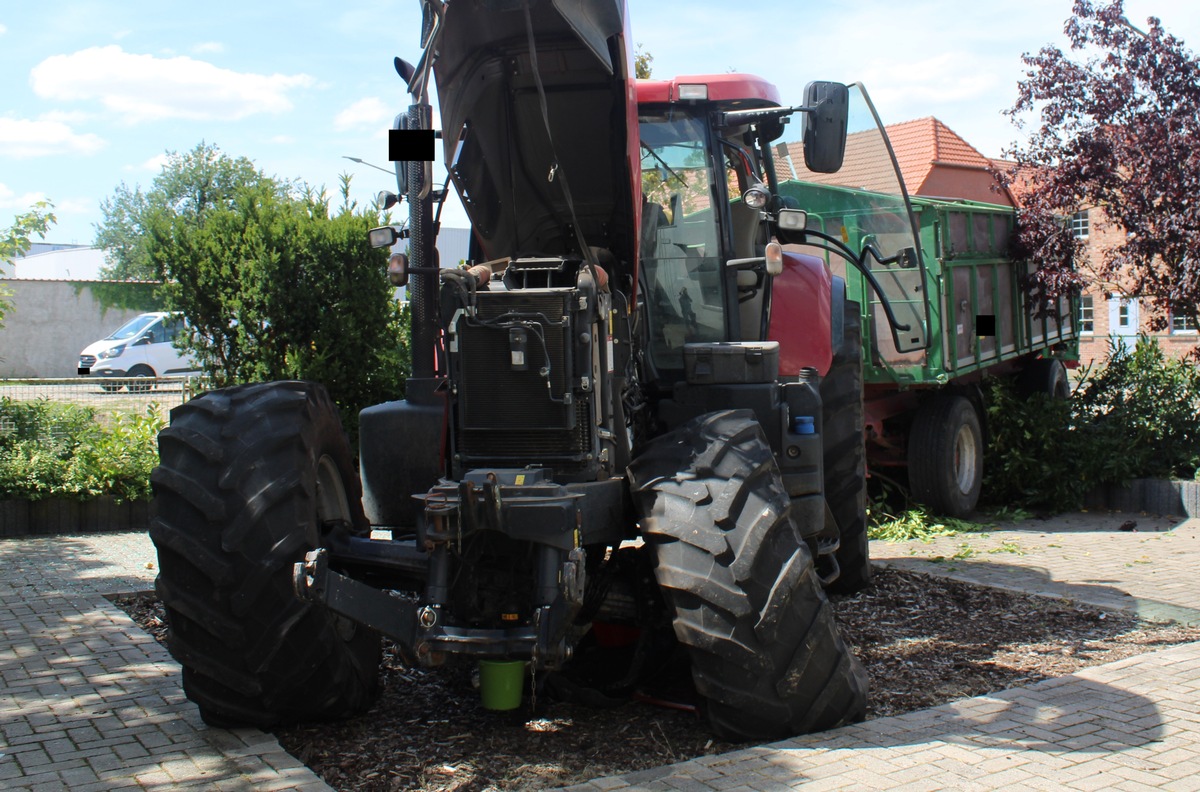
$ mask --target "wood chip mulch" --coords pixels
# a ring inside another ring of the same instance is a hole
[[[336,723],[295,725],[275,730],[280,743],[337,790],[371,792],[465,792],[538,789],[568,785],[607,775],[621,774],[741,747],[714,739],[703,719],[691,712],[636,701],[605,710],[545,699],[506,713],[483,710],[467,664],[430,670],[405,666],[393,647],[386,644],[379,701],[366,715]],[[875,571],[873,588],[855,596],[833,598],[839,624],[871,675],[869,718],[884,717],[1026,684],[1149,651],[1200,640],[1200,628],[1143,624],[1124,612],[1107,612],[1066,601],[1025,595],[885,567]],[[116,598],[114,601],[161,642],[167,631],[162,607],[151,594]]]

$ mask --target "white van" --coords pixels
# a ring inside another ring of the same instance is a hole
[[[180,313],[153,312],[139,315],[122,326],[109,336],[88,346],[81,352],[78,364],[78,375],[105,377],[160,377],[194,372],[198,369],[190,354],[181,352],[172,343],[183,327],[183,319]],[[108,390],[122,387],[114,383]]]

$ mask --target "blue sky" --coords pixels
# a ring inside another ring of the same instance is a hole
[[[208,4],[133,1],[0,3],[0,228],[40,197],[55,201],[59,222],[49,241],[89,244],[100,216],[99,203],[120,183],[150,185],[167,151],[186,151],[203,140],[252,159],[266,173],[336,189],[338,173],[354,173],[355,197],[362,201],[394,184],[387,175],[342,159],[345,154],[386,166],[386,128],[408,101],[390,63],[395,54],[415,61],[420,8],[416,0],[363,0],[348,10],[309,0],[278,4],[212,0]],[[935,115],[988,156],[995,156],[1019,134],[1001,112],[1013,102],[1022,53],[1063,41],[1062,26],[1070,11],[1071,0],[1015,0],[970,4],[955,0],[845,0],[835,3],[771,0],[740,4],[729,0],[629,0],[634,41],[654,55],[654,76],[736,71],[756,72],[778,84],[786,100],[798,101],[805,83],[815,78],[865,82],[887,123]],[[1152,13],[1184,41],[1200,47],[1200,16],[1192,11],[1193,0],[1128,0],[1125,11],[1136,25]],[[461,211],[448,211],[446,225],[465,226]]]

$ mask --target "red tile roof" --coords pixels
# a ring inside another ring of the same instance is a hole
[[[934,116],[886,126],[886,131],[908,191],[912,195],[980,200],[995,203],[1013,203],[1010,196],[991,190],[992,180],[987,170],[993,163]],[[895,182],[880,135],[874,130],[849,134],[843,168],[835,174],[803,174],[804,180],[886,192],[896,192]],[[789,148],[794,162],[803,163],[802,146],[794,142]]]

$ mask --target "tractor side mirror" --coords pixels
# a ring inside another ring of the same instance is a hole
[[[805,163],[809,170],[819,173],[834,173],[842,167],[847,135],[849,95],[848,89],[843,83],[816,81],[806,85],[804,96],[805,117],[804,124],[804,151]]]

